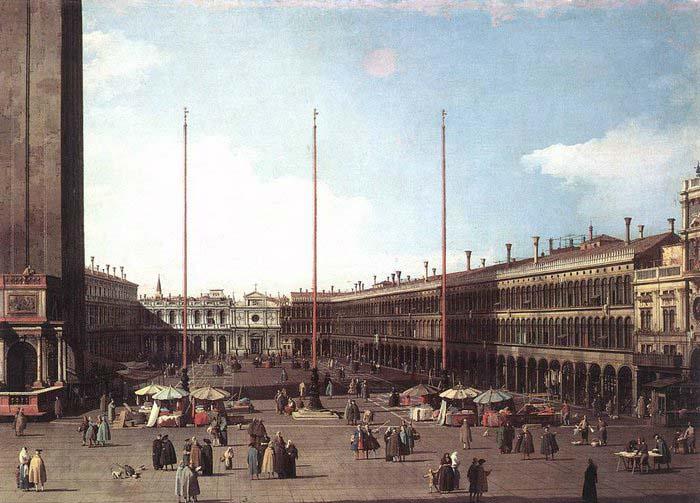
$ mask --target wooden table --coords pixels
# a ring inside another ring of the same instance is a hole
[[[641,460],[642,456],[641,453],[621,451],[614,453],[618,457],[618,461],[616,471],[620,471],[620,464],[623,463],[626,470],[630,470],[630,461],[631,463],[631,470],[633,474],[636,467],[639,473],[641,470]],[[656,462],[656,459],[664,457],[660,454],[655,452],[649,451],[649,463]]]

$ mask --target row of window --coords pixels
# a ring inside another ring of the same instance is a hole
[[[662,308],[662,326],[663,332],[671,332],[677,329],[676,320],[676,311],[675,307]],[[652,310],[651,308],[642,308],[639,310],[640,314],[640,328],[643,330],[654,330]]]

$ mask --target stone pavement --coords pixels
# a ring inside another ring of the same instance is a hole
[[[467,452],[458,448],[458,429],[423,423],[416,425],[421,436],[414,453],[403,463],[386,463],[382,451],[368,460],[355,460],[349,448],[349,440],[353,428],[340,420],[298,422],[286,416],[276,415],[272,400],[255,400],[258,411],[253,416],[262,418],[270,434],[278,431],[295,442],[300,452],[297,479],[249,481],[245,461],[247,435],[244,430],[229,427],[229,440],[235,447],[235,470],[226,473],[217,459],[224,448],[215,448],[215,477],[200,477],[201,501],[246,503],[271,502],[429,501],[464,502],[469,495],[462,490],[448,495],[429,494],[424,476],[430,466],[436,469],[441,453],[457,450],[462,461],[462,488],[466,480],[466,471],[470,457],[486,458],[491,473],[486,501],[505,502],[579,502],[587,458],[592,457],[599,466],[598,494],[602,502],[694,502],[700,486],[699,455],[675,455],[671,472],[662,471],[641,475],[615,471],[616,459],[612,454],[638,433],[650,439],[657,429],[642,425],[611,425],[609,429],[610,445],[606,447],[573,446],[572,428],[556,428],[561,451],[555,461],[546,461],[539,453],[539,431],[534,431],[536,450],[532,460],[522,460],[519,454],[501,455],[496,451],[494,435],[482,436],[483,428],[475,428],[473,448]],[[15,437],[9,424],[0,424],[0,437],[5,448],[0,459],[0,502],[154,502],[174,502],[174,472],[154,471],[150,465],[150,444],[157,431],[170,434],[179,456],[185,437],[205,435],[204,428],[161,429],[131,428],[113,430],[112,446],[90,449],[82,446],[77,430],[79,418],[67,418],[50,423],[30,423],[25,437]],[[24,445],[30,449],[43,448],[49,479],[44,493],[23,493],[15,488],[15,469],[18,451]],[[247,365],[244,373],[222,378],[208,377],[202,367],[193,370],[196,384],[232,379],[237,386],[275,386],[280,369],[253,369]],[[361,408],[368,406],[375,410],[375,424],[399,424],[406,413],[405,409],[388,409],[386,392],[374,395],[368,403],[360,402]],[[147,466],[140,480],[113,480],[110,476],[110,464],[115,463]],[[323,398],[324,405],[339,410],[344,408],[346,397]],[[375,388],[390,386],[385,377],[373,380]],[[303,371],[289,370],[291,382],[304,375]],[[661,429],[667,441],[672,431]]]

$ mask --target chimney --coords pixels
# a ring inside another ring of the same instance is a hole
[[[466,250],[465,253],[466,257],[467,269],[468,271],[471,270],[471,257],[472,251],[470,250]]]
[[[423,266],[424,264],[425,272],[425,280],[427,283],[428,277],[428,269],[429,263],[428,261],[424,261]]]
[[[510,243],[506,243],[507,257],[506,256],[507,267],[510,267],[511,263],[511,252],[512,244]]]
[[[411,280],[411,276],[409,275],[407,275],[407,282],[410,282]]]
[[[669,226],[669,232],[674,233],[675,233],[675,218],[669,218],[667,219]]]
[[[376,285],[377,281],[376,280],[377,276],[375,275],[377,274],[373,275],[373,285]]]
[[[569,240],[569,247],[572,248],[574,247],[574,240],[575,239],[571,238]]]
[[[432,268],[432,272],[433,276],[436,276],[436,268]]]
[[[538,248],[540,236],[534,236],[532,237],[533,243],[533,247],[534,263],[537,264],[538,262],[539,251]]]
[[[396,275],[395,273],[391,273],[391,280],[394,285],[396,282]]]
[[[95,262],[94,264],[95,257],[93,256],[91,256],[91,271],[94,272],[95,268]]]
[[[124,277],[124,266],[120,266],[120,275],[123,280]]]
[[[106,264],[106,272],[109,277],[110,271],[109,273],[110,269],[110,265],[108,264]]]
[[[631,241],[630,236],[630,227],[632,219],[631,217],[625,217],[624,220],[625,220],[626,232],[625,242],[628,246],[629,245]]]
[[[591,242],[593,239],[593,229],[592,222],[589,226],[588,231],[588,238]]]
[[[486,266],[486,258],[482,258],[480,259],[481,261],[481,266],[482,268]]]
[[[334,285],[331,285],[331,293],[334,293]]]
[[[401,284],[401,272],[402,271],[398,270],[396,272],[398,283],[399,284]]]
[[[639,224],[638,227],[639,237],[640,239],[644,238],[644,226],[643,224]]]
[[[549,254],[551,255],[553,252],[553,238],[549,238]]]

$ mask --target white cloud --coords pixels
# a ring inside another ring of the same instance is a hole
[[[387,77],[397,72],[397,56],[395,50],[388,48],[382,48],[370,52],[366,56],[363,62],[363,67],[368,74],[375,77]]]
[[[98,31],[87,32],[83,37],[84,67],[84,84],[86,93],[88,97],[108,100],[119,94],[132,92],[140,87],[146,80],[150,71],[160,66],[169,60],[169,55],[155,45],[142,41],[127,38],[122,31]]]
[[[562,180],[573,189],[579,189],[579,213],[585,216],[621,215],[625,211],[658,219],[658,208],[669,208],[680,188],[680,180],[691,175],[692,164],[700,151],[700,128],[690,124],[675,127],[659,128],[647,120],[640,119],[622,124],[605,133],[603,137],[572,145],[554,144],[521,157],[521,163],[526,169],[537,170]]]

